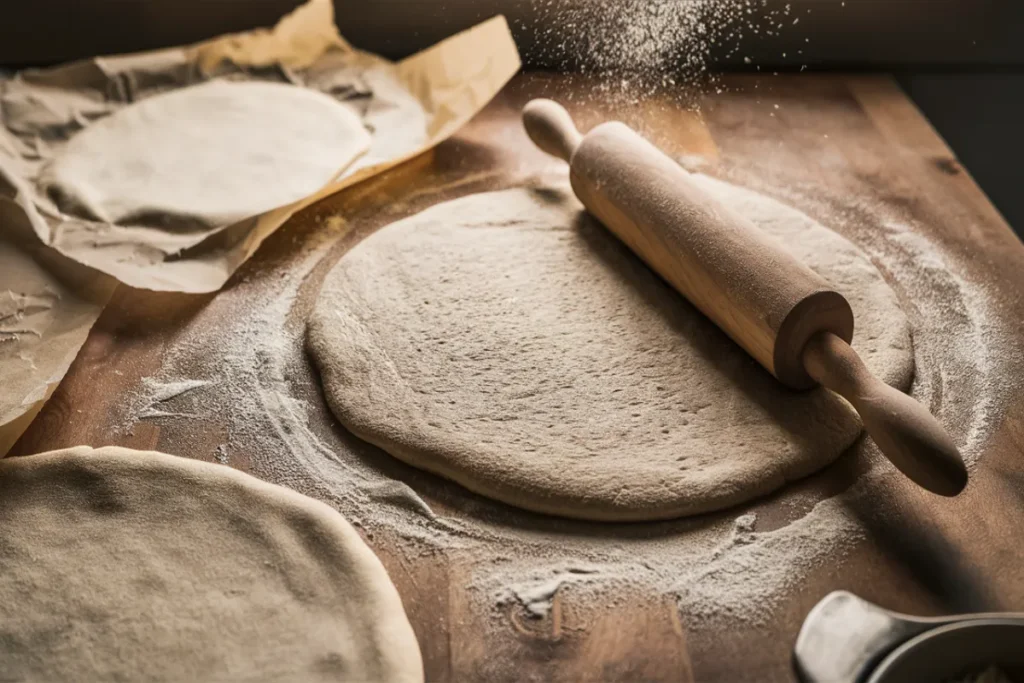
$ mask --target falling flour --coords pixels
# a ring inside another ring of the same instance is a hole
[[[800,31],[790,3],[768,6],[761,0],[620,0],[616,2],[566,2],[562,0],[532,0],[532,20],[535,58],[554,63],[563,71],[570,70],[596,75],[603,95],[639,101],[655,92],[671,89],[684,96],[716,82],[717,76],[712,68],[712,56],[723,58],[737,57],[745,39],[771,39],[786,31]]]
[[[226,461],[236,453],[247,453],[251,470],[260,477],[319,498],[335,506],[375,544],[386,538],[411,558],[440,554],[470,571],[468,586],[472,599],[495,611],[495,629],[503,628],[502,611],[520,604],[529,618],[543,619],[557,595],[570,596],[574,604],[609,605],[628,593],[675,596],[684,623],[696,629],[711,623],[767,623],[812,571],[850,551],[867,532],[850,510],[850,502],[879,499],[879,485],[896,474],[867,441],[856,447],[866,452],[871,466],[847,491],[820,501],[802,492],[781,493],[779,504],[793,518],[777,528],[758,529],[762,519],[748,508],[654,524],[605,525],[556,519],[512,511],[405,466],[335,427],[304,349],[303,328],[323,276],[347,247],[347,225],[333,218],[299,241],[290,257],[256,269],[201,310],[170,345],[162,366],[124,405],[126,430],[139,419],[161,423],[214,419],[228,425],[227,444],[207,456]],[[972,468],[1014,388],[1008,378],[1022,376],[1020,342],[990,311],[991,295],[938,247],[918,234],[923,228],[888,207],[859,205],[833,208],[824,223],[846,235],[872,235],[858,241],[908,303],[905,309],[914,329],[916,375],[913,391],[949,427]],[[751,187],[801,206],[807,197],[773,188]],[[164,415],[146,416],[154,403]]]

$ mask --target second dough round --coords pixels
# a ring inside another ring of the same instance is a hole
[[[327,184],[369,147],[370,137],[358,117],[348,106],[322,93],[289,84],[215,80],[141,100],[87,127],[70,140],[63,152],[48,164],[39,181],[64,213],[105,222],[188,229],[198,225],[209,227],[231,223],[301,199]]]
[[[0,461],[0,659],[6,681],[274,681],[287,682],[384,681],[422,683],[423,669],[417,642],[399,597],[381,563],[342,516],[324,504],[226,467],[158,453],[121,449],[80,447]]]

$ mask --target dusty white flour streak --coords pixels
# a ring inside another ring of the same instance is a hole
[[[865,533],[841,499],[831,498],[819,502],[807,515],[773,531],[755,532],[756,515],[749,513],[719,516],[715,523],[656,541],[608,543],[606,548],[579,548],[580,560],[538,566],[538,558],[510,562],[481,573],[472,587],[489,596],[500,608],[517,600],[529,616],[536,618],[546,617],[556,592],[565,590],[573,600],[612,606],[622,601],[621,594],[675,595],[686,623],[692,626],[740,624],[757,627],[768,624],[775,611],[799,588],[811,570],[842,558]]]
[[[147,391],[141,396],[143,405],[137,405],[135,409],[140,418],[171,417],[194,417],[192,413],[183,413],[166,410],[163,404],[190,391],[208,385],[210,381],[204,380],[180,380],[164,382],[150,378],[144,378],[143,385]]]
[[[561,587],[571,584],[582,584],[601,579],[602,568],[592,567],[569,567],[564,569],[552,569],[549,576],[535,579],[509,583],[504,593],[498,597],[497,604],[501,606],[516,601],[523,605],[530,616],[540,618],[547,616],[552,607],[552,600]]]
[[[944,298],[931,302],[945,311],[937,322],[945,334],[936,335],[935,348],[924,347],[937,361],[935,374],[919,373],[920,389],[929,393],[940,391],[951,394],[944,402],[955,401],[958,396],[971,395],[971,404],[962,406],[962,410],[970,413],[970,418],[958,420],[954,432],[960,439],[959,445],[969,467],[976,465],[984,439],[994,426],[992,422],[999,413],[998,397],[1011,390],[1015,373],[1008,373],[1000,366],[1005,359],[1007,349],[1014,347],[1014,342],[1008,339],[1008,331],[992,323],[982,285],[972,286],[943,255],[937,246],[904,224],[889,222],[884,224],[890,245],[898,247],[905,265],[916,268],[925,275],[926,286],[907,286],[913,298],[935,297],[937,291]],[[963,392],[964,384],[973,381],[981,390],[976,392]],[[970,356],[971,362],[941,362],[945,360],[954,361]],[[929,384],[934,381],[940,386],[933,389]]]
[[[850,550],[865,532],[848,508],[850,500],[877,495],[877,483],[896,474],[878,454],[871,457],[872,467],[847,493],[814,503],[806,514],[775,530],[757,531],[757,518],[746,509],[659,524],[606,525],[522,516],[468,497],[454,484],[444,487],[446,503],[464,511],[456,516],[436,512],[411,486],[388,475],[382,467],[390,457],[374,449],[361,456],[339,428],[325,429],[311,418],[326,411],[302,344],[308,302],[301,296],[304,282],[347,228],[332,220],[285,262],[223,292],[197,317],[208,316],[217,323],[191,324],[173,345],[161,368],[127,403],[130,419],[183,420],[144,414],[155,403],[161,411],[194,415],[197,420],[215,413],[230,424],[228,443],[211,455],[223,462],[242,452],[249,457],[255,474],[330,502],[368,534],[389,536],[411,554],[441,552],[472,569],[468,588],[483,608],[494,608],[497,625],[504,609],[523,609],[531,618],[545,618],[555,595],[564,594],[576,603],[603,606],[620,602],[631,593],[677,597],[684,624],[697,628],[712,622],[764,624],[814,569]],[[976,463],[1009,393],[1007,363],[1020,356],[1020,344],[989,312],[990,292],[961,273],[943,250],[917,234],[921,227],[876,207],[855,206],[856,211],[833,208],[824,222],[858,243],[878,264],[906,304],[913,325],[917,376],[912,393],[937,413],[958,440],[968,462]],[[809,198],[793,195],[791,205],[803,206]],[[779,195],[779,189],[756,188]]]
[[[807,515],[777,530],[761,533],[754,532],[752,514],[738,517],[733,535],[713,552],[706,562],[686,572],[675,587],[686,615],[692,621],[733,620],[757,626],[765,625],[781,602],[798,589],[808,570],[841,557],[863,533],[860,526],[843,504],[834,499],[827,499],[818,503]]]

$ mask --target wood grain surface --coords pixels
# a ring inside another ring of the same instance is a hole
[[[333,197],[297,216],[271,238],[218,295],[186,296],[119,289],[56,393],[12,452],[19,456],[77,444],[126,446],[214,460],[217,445],[229,439],[227,420],[208,418],[199,423],[138,421],[129,433],[120,428],[119,404],[157,370],[182,329],[194,321],[212,325],[243,313],[231,302],[245,297],[247,280],[285,263],[325,216],[343,212],[353,227],[335,248],[335,256],[380,226],[445,199],[518,183],[560,164],[531,145],[521,127],[519,110],[529,98],[543,96],[565,101],[582,131],[603,120],[621,118],[673,155],[699,158],[712,175],[763,179],[771,187],[812,188],[821,195],[798,207],[820,219],[826,205],[868,198],[912,216],[930,240],[985,279],[990,317],[1019,329],[1024,316],[1024,248],[920,113],[887,77],[811,76],[729,76],[721,93],[707,97],[698,116],[665,97],[632,102],[611,96],[580,77],[527,73],[515,79],[495,101],[452,140],[384,176]],[[915,613],[1024,609],[1024,393],[1017,391],[994,413],[968,490],[953,500],[936,497],[899,478],[888,479],[877,497],[850,502],[867,535],[842,557],[815,567],[767,623],[737,623],[726,629],[705,629],[681,612],[672,595],[633,595],[601,609],[585,609],[557,593],[551,614],[538,621],[510,608],[496,638],[483,638],[490,615],[481,613],[467,591],[468,569],[447,553],[410,554],[399,538],[376,535],[367,538],[388,568],[419,638],[429,681],[792,681],[790,653],[803,616],[826,593],[842,587],[891,609]],[[813,501],[844,490],[865,470],[863,448],[858,446],[827,470],[754,504],[759,532],[779,528],[806,513]],[[391,464],[387,469],[419,491],[439,515],[463,516],[483,503],[437,479]],[[1005,383],[1017,388],[1024,379],[1024,360],[1005,358]],[[541,526],[544,521],[501,508],[505,523]],[[314,410],[324,429],[339,430],[319,403]],[[249,471],[247,453],[231,452],[229,464]],[[578,526],[587,533],[604,533],[603,528]],[[310,278],[322,278],[326,265]]]

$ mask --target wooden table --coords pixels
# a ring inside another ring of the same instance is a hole
[[[446,198],[510,185],[552,168],[554,162],[530,146],[517,119],[521,104],[540,94],[565,100],[583,130],[605,118],[620,118],[640,129],[671,153],[702,158],[711,174],[763,180],[769,188],[825,188],[825,201],[851,202],[867,196],[919,220],[930,239],[986,280],[992,318],[1017,329],[1024,318],[1024,248],[941,140],[890,78],[878,76],[812,75],[726,77],[723,92],[705,98],[700,116],[684,110],[667,97],[651,97],[635,104],[596,88],[583,78],[545,74],[522,74],[453,140],[378,179],[331,198],[300,215],[269,239],[226,289],[244,293],[247,279],[287,262],[295,244],[317,230],[318,219],[340,210],[354,227],[338,248],[342,251],[375,228]],[[407,557],[400,541],[379,535],[369,540],[390,570],[420,640],[429,681],[690,681],[792,681],[790,652],[801,621],[813,604],[831,590],[843,587],[892,609],[920,613],[1024,608],[1024,392],[1003,400],[984,441],[980,463],[966,492],[954,500],[938,499],[894,477],[876,499],[862,500],[858,511],[868,535],[845,555],[814,570],[768,625],[740,624],[714,631],[692,626],[670,596],[657,595],[595,612],[560,610],[557,622],[517,628],[510,618],[499,640],[482,641],[482,623],[492,617],[475,612],[465,590],[466,573],[445,555]],[[13,450],[18,455],[81,444],[150,448],[212,460],[225,431],[207,423],[201,430],[139,422],[131,434],[123,434],[116,423],[118,401],[158,368],[177,331],[202,309],[219,306],[217,297],[156,294],[119,288],[54,397]],[[802,513],[781,504],[795,492],[820,498],[844,490],[863,470],[863,444],[824,472],[755,504],[759,526],[771,529]],[[443,514],[460,515],[464,494],[436,495],[454,486],[404,468],[395,470]],[[997,369],[1011,385],[1024,381],[1024,354],[1013,340]],[[815,216],[825,205],[809,201],[799,207]],[[231,465],[249,469],[244,454],[232,454]],[[226,306],[220,316],[240,315]],[[513,523],[518,512],[504,510]]]

